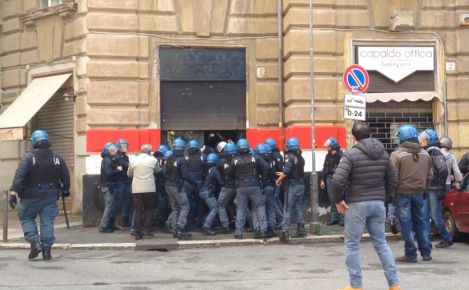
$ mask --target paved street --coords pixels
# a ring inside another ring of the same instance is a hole
[[[0,288],[33,289],[80,289],[99,286],[99,289],[328,289],[336,289],[347,284],[347,274],[344,264],[343,245],[339,243],[326,244],[301,246],[296,245],[255,246],[186,250],[170,252],[104,251],[99,250],[91,251],[55,250],[53,261],[45,263],[40,260],[32,262],[25,260],[27,250],[0,250]],[[434,250],[434,262],[399,266],[403,289],[444,289],[457,290],[468,289],[469,280],[468,273],[469,243],[459,243],[453,248],[445,250]],[[362,252],[362,260],[365,277],[365,289],[387,289],[382,269],[370,243],[365,243]],[[402,242],[391,242],[395,256],[402,254]]]

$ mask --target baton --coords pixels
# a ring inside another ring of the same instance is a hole
[[[65,199],[66,198],[62,196],[62,202],[64,215],[66,223],[67,229],[70,229],[68,217],[66,209]]]

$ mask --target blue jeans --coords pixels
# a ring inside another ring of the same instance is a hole
[[[338,222],[343,221],[343,219],[344,217],[339,214],[337,210],[337,208],[333,201],[332,183],[332,179],[331,177],[327,177],[326,182],[326,188],[327,192],[330,202],[331,211],[330,220],[332,222]]]
[[[404,239],[405,251],[406,256],[413,259],[417,257],[417,250],[414,239],[414,232],[417,239],[418,246],[422,257],[431,257],[431,243],[428,230],[429,228],[429,219],[424,217],[423,209],[425,201],[425,198],[423,194],[398,194],[396,202],[397,212],[398,217],[401,227],[402,238]]]
[[[293,210],[296,216],[297,224],[301,225],[305,225],[302,209],[302,205],[305,187],[304,184],[290,184],[288,189],[287,198],[287,203],[284,207],[283,217],[282,224],[282,231],[286,233],[289,229],[291,221],[291,214]]]
[[[236,189],[234,188],[229,188],[223,187],[219,195],[218,200],[218,212],[221,225],[225,228],[229,228],[229,220],[226,207],[234,198],[236,194]]]
[[[267,225],[265,211],[265,207],[262,203],[263,199],[261,189],[258,187],[239,187],[237,190],[237,200],[236,207],[237,205],[236,228],[236,234],[243,234],[244,228],[249,210],[249,201],[253,202],[252,203],[252,215],[256,215],[257,221],[259,229],[262,233],[265,233],[267,229]]]
[[[385,237],[385,223],[386,209],[383,201],[363,201],[365,202],[350,203],[345,213],[345,243],[346,263],[350,278],[350,283],[353,288],[362,288],[362,277],[360,255],[360,243],[365,226],[367,227],[372,242],[381,262],[389,286],[394,286],[399,284],[399,280],[392,252],[387,243]]]
[[[205,219],[203,224],[203,228],[210,229],[212,226],[213,222],[217,215],[218,209],[217,200],[214,196],[210,194],[208,190],[201,190],[200,194],[200,198],[205,201],[206,204],[209,209],[209,211]]]
[[[133,198],[129,183],[127,182],[123,182],[119,181],[117,185],[122,187],[122,217],[130,219],[133,214]]]
[[[110,191],[110,192],[112,196],[112,202],[110,216],[112,218],[116,218],[121,210],[123,209],[123,201],[126,188],[126,184],[122,182],[117,182]]]
[[[446,226],[442,216],[442,212],[440,199],[437,190],[429,190],[427,193],[427,197],[424,203],[423,210],[423,214],[426,220],[428,220],[431,218],[437,227],[441,236],[446,243],[452,243],[452,240],[446,228]],[[426,223],[427,228],[424,231],[429,234],[431,233],[431,229],[430,222]]]
[[[187,222],[187,218],[189,213],[190,207],[186,192],[183,190],[179,191],[177,187],[167,185],[165,188],[168,194],[172,211],[168,220],[171,224],[171,228],[175,233],[178,229],[181,230],[186,230]]]
[[[101,191],[104,195],[104,198],[105,206],[100,226],[100,228],[105,229],[109,229],[111,225],[110,222],[110,218],[114,218],[113,213],[113,212],[115,205],[112,189],[108,187],[101,187]]]
[[[18,216],[21,223],[24,234],[25,240],[30,243],[40,242],[43,249],[50,249],[55,241],[54,230],[54,222],[59,211],[56,204],[57,198],[55,197],[39,198],[26,198],[22,199],[18,207]],[[39,234],[35,219],[38,214],[40,218],[40,236]]]

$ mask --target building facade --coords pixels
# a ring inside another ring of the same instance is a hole
[[[73,212],[82,211],[83,175],[97,173],[99,154],[104,143],[122,138],[129,139],[131,151],[137,152],[141,143],[170,143],[175,136],[191,137],[212,145],[223,138],[232,140],[245,135],[253,145],[271,136],[282,142],[290,136],[299,136],[309,161],[312,151],[309,8],[309,0],[113,0],[0,0],[0,141],[0,188],[8,188],[19,158],[30,146],[27,137],[33,129],[42,128],[51,132],[53,148],[64,155],[73,172]],[[353,143],[347,132],[353,122],[344,118],[344,98],[343,73],[350,64],[360,64],[369,70],[370,81],[366,119],[376,128],[374,135],[382,140],[390,151],[396,144],[394,130],[402,123],[414,123],[420,128],[435,127],[442,134],[448,134],[453,140],[457,155],[469,149],[469,0],[314,0],[313,12],[314,40],[314,86],[317,158],[320,170],[322,142],[329,136],[337,136],[344,147]],[[19,115],[26,116],[28,120],[15,120]]]

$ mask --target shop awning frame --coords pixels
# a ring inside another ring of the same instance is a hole
[[[436,98],[443,102],[442,98],[438,94],[437,92],[432,91],[430,92],[407,92],[385,93],[370,93],[366,94],[367,103],[373,103],[378,101],[386,103],[392,101],[398,102],[407,101],[420,101],[418,100],[426,101],[430,101]]]

